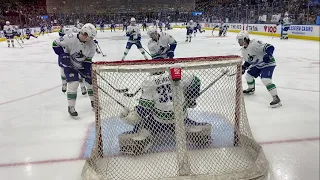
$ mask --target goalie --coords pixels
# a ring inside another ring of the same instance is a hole
[[[155,72],[150,74],[150,77],[143,82],[141,87],[142,91],[141,97],[139,99],[139,104],[132,110],[124,109],[120,116],[126,123],[133,126],[133,130],[119,135],[120,152],[130,155],[138,155],[149,151],[153,144],[152,139],[161,133],[168,134],[175,131],[175,115],[173,109],[173,104],[174,98],[172,92],[172,81],[169,73],[164,71],[162,72]],[[184,123],[186,126],[187,144],[197,147],[200,147],[209,143],[211,139],[211,124],[205,123],[199,123],[188,118],[188,108],[195,108],[197,105],[196,100],[200,95],[200,89],[201,81],[196,75],[184,75],[181,81],[181,85],[184,95],[184,103],[185,107],[182,114],[178,114],[184,117]],[[163,140],[160,146],[166,146],[165,142],[169,141]],[[150,37],[153,38],[158,33],[155,34],[149,33]],[[162,39],[159,37],[155,39]]]

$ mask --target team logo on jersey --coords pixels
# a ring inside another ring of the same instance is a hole
[[[257,64],[259,60],[256,58],[256,55],[252,55],[248,54],[248,60],[250,63],[251,64]]]
[[[85,57],[83,54],[82,50],[81,49],[80,52],[74,54],[75,59],[76,58],[80,58],[78,59],[83,58]]]

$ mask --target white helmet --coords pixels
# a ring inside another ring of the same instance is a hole
[[[133,16],[130,20],[130,22],[136,22],[136,20]]]
[[[6,21],[6,25],[10,25],[10,22],[8,21]]]
[[[193,20],[190,20],[190,23],[193,23]]]
[[[158,35],[158,32],[156,28],[154,27],[150,27],[148,30],[147,34],[148,34],[150,38],[155,39],[157,39]]]
[[[237,38],[236,36],[237,40],[242,39],[242,40],[246,39],[244,38],[249,39],[249,35],[248,32],[243,30],[244,31],[240,31],[237,36]]]
[[[87,37],[94,38],[95,38],[97,34],[97,30],[93,24],[89,23],[88,23],[84,25],[81,29],[80,33],[82,34],[86,34],[89,36]]]

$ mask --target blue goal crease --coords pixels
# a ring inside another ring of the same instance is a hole
[[[228,147],[233,146],[234,138],[234,130],[232,124],[230,124],[226,118],[214,113],[202,112],[197,111],[193,110],[188,112],[189,118],[197,121],[198,122],[206,122],[212,124],[212,132],[211,136],[212,138],[211,147],[215,148],[218,147]],[[102,121],[102,134],[103,148],[104,152],[108,152],[109,155],[120,155],[120,150],[118,140],[118,135],[122,133],[128,131],[132,131],[133,127],[124,123],[119,117],[112,117]],[[91,151],[94,145],[95,137],[95,127],[93,123],[89,128],[89,133],[87,138],[85,142],[85,149],[83,154],[83,158],[90,158]],[[160,145],[157,145],[152,148],[156,151],[172,151],[174,148],[174,143],[170,143],[165,145],[168,147],[160,147]]]

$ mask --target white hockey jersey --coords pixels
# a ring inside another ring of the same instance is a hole
[[[195,26],[195,23],[192,23],[188,22],[186,26],[187,29],[192,29],[193,30]]]
[[[169,124],[174,123],[173,103],[173,99],[171,85],[171,78],[168,72],[163,73],[165,74],[157,75],[150,75],[148,79],[143,82],[141,88],[142,88],[142,92],[141,96],[139,100],[139,106],[152,111],[153,113],[153,118],[161,123],[165,123]],[[181,85],[185,93],[186,89],[194,84],[195,84],[200,82],[196,76],[190,76],[182,74]],[[185,119],[187,116],[187,101],[185,101],[183,109],[184,111],[182,115]],[[140,118],[145,118],[144,116]]]
[[[91,61],[96,51],[95,50],[96,48],[93,42],[94,41],[86,42],[81,42],[78,38],[78,34],[74,34],[70,33],[58,39],[53,42],[53,47],[62,47],[64,50],[64,52],[70,54],[71,57],[70,60],[73,66],[78,69],[82,69],[82,62],[86,60],[90,60]]]
[[[141,35],[140,28],[138,24],[134,24],[136,25],[132,25],[128,26],[126,33],[128,36],[128,34],[131,35],[133,36],[129,36],[128,42],[135,43],[136,41],[141,39]]]
[[[263,62],[263,58],[266,53],[265,50],[272,44],[265,43],[261,41],[253,39],[254,40],[251,40],[247,48],[242,48],[242,55],[243,59],[247,62],[252,66],[255,66],[260,69],[269,66],[275,66],[276,64],[275,59],[272,57],[269,58],[271,59],[270,63],[267,63]]]
[[[4,25],[3,31],[9,36],[12,36],[14,33],[14,27],[11,25]]]
[[[285,27],[289,27],[291,23],[290,22],[290,18],[288,17],[284,17],[283,20],[283,26]]]
[[[153,59],[162,58],[167,58],[167,53],[169,49],[169,45],[171,44],[175,44],[177,43],[175,39],[170,35],[164,32],[160,32],[159,35],[159,37],[157,41],[154,41],[152,38],[148,43],[148,48],[150,52],[150,54]]]

